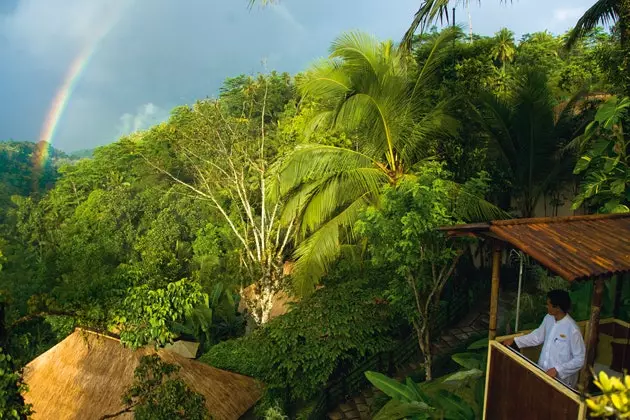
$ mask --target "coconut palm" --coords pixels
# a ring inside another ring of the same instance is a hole
[[[509,97],[500,97],[487,93],[482,95],[479,111],[491,140],[490,147],[500,161],[504,163],[510,173],[513,189],[513,196],[517,201],[517,207],[523,217],[532,217],[539,199],[555,185],[569,178],[574,160],[567,154],[560,154],[559,151],[582,131],[586,123],[586,117],[576,110],[576,105],[583,95],[578,93],[569,101],[558,106],[555,102],[551,91],[548,86],[546,73],[538,68],[526,71],[520,78],[514,92]]]
[[[471,0],[423,0],[409,28],[403,38],[402,45],[405,50],[410,50],[414,34],[420,28],[421,33],[437,20],[449,22],[450,19],[454,19],[450,12],[451,8],[460,5],[468,6]],[[508,0],[500,0],[502,3]]]
[[[500,31],[495,34],[496,45],[493,47],[492,52],[493,59],[501,62],[503,71],[505,70],[506,63],[511,62],[514,58],[516,52],[516,48],[514,42],[514,33],[506,28],[502,28]]]
[[[572,46],[596,27],[601,24],[607,25],[618,21],[622,48],[626,48],[630,47],[630,0],[598,0],[593,6],[586,11],[576,24],[567,41],[567,46]]]
[[[298,220],[298,247],[295,253],[296,260],[295,271],[299,293],[308,293],[329,265],[339,254],[342,244],[352,243],[354,239],[352,228],[360,212],[368,205],[377,203],[385,185],[396,185],[402,180],[413,176],[413,166],[427,157],[427,140],[456,134],[457,122],[447,113],[447,103],[431,104],[426,97],[427,89],[435,84],[435,69],[445,57],[443,48],[457,33],[448,28],[433,43],[428,58],[419,69],[411,58],[393,46],[392,42],[380,42],[363,33],[346,33],[333,42],[330,58],[314,66],[306,75],[300,86],[303,96],[322,105],[312,122],[312,130],[333,128],[355,134],[359,140],[355,149],[312,144],[298,147],[283,163],[278,172],[277,192],[286,197],[285,216],[287,220]],[[477,212],[491,208],[480,201],[475,206]]]
[[[567,46],[571,47],[599,24],[609,24],[618,21],[622,47],[627,53],[630,48],[630,0],[598,0],[592,7],[588,9],[578,21],[567,42]],[[448,21],[452,17],[449,13],[451,7],[461,4],[468,5],[470,0],[424,0],[416,13],[412,22],[403,39],[404,48],[410,49],[414,33],[420,28],[422,32],[438,19]],[[508,0],[499,0],[504,3]]]
[[[630,95],[630,0],[598,0],[592,7],[588,9],[578,21],[575,27],[571,32],[567,42],[569,48],[576,44],[577,41],[585,36],[596,27],[600,24],[609,24],[617,22],[620,39],[620,44],[623,55],[621,66],[623,75],[625,75],[624,82],[626,95]]]

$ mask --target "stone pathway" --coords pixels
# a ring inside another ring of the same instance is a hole
[[[473,337],[487,334],[489,326],[488,303],[483,303],[461,320],[456,326],[445,331],[434,345],[433,350],[434,355],[450,353],[460,346],[462,342],[467,342]],[[372,387],[368,387],[359,394],[342,403],[334,410],[328,413],[328,419],[335,420],[371,420],[371,408],[376,398],[383,393]],[[401,380],[405,378],[410,374],[418,371],[421,367],[421,361],[414,361],[397,371],[395,378]]]

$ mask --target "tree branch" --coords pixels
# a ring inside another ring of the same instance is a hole
[[[238,231],[232,220],[230,218],[227,213],[216,199],[212,194],[208,194],[181,180],[177,177],[171,174],[170,172],[163,169],[154,164],[148,159],[144,155],[140,154],[150,166],[162,173],[168,176],[176,182],[190,189],[198,194],[211,200],[217,207],[220,212],[228,223],[231,228],[239,240],[244,246],[247,252],[254,261],[256,260],[253,255],[249,249],[247,242]]]
[[[99,420],[104,420],[117,417],[122,415],[128,413],[132,412],[134,407],[138,404],[136,402],[128,407],[116,413],[102,416]]]

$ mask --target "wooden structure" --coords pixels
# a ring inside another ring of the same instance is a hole
[[[600,322],[600,314],[605,281],[614,275],[621,275],[630,272],[630,214],[598,215],[505,220],[441,228],[451,236],[472,236],[491,241],[493,248],[492,281],[490,308],[490,340],[486,381],[486,399],[484,411],[484,419],[520,418],[526,412],[528,419],[568,418],[583,419],[587,417],[584,396],[590,382],[591,369],[595,366],[620,372],[630,366],[630,324],[613,319]],[[586,362],[580,374],[578,391],[547,375],[532,360],[537,360],[536,349],[532,349],[527,357],[499,343],[509,337],[496,337],[498,304],[502,250],[507,248],[516,248],[531,256],[544,266],[570,282],[577,281],[594,281],[590,319],[582,324],[586,347]]]

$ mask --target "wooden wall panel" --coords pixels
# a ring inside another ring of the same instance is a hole
[[[489,365],[486,404],[486,420],[527,419],[536,420],[577,419],[580,412],[580,404],[569,396],[538,376],[521,363],[515,360],[496,346],[492,346],[490,352],[491,359]],[[571,392],[567,387],[566,392]]]

